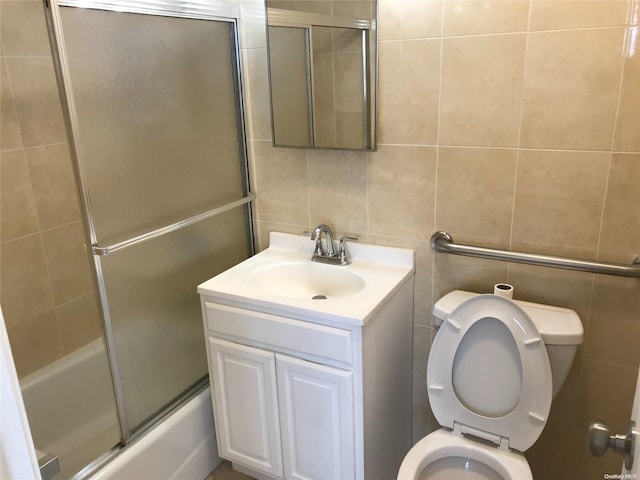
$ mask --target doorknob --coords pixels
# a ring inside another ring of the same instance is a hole
[[[622,454],[624,459],[625,469],[630,470],[633,463],[633,456],[635,439],[633,433],[635,422],[631,421],[628,429],[626,435],[616,434],[612,435],[609,428],[606,423],[600,420],[593,420],[588,428],[587,441],[589,449],[592,455],[599,457],[604,455],[610,448]]]

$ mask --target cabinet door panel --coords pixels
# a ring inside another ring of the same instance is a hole
[[[215,420],[218,445],[221,456],[261,472],[276,476],[282,476],[282,468],[279,425],[277,405],[275,359],[274,353],[209,337]]]
[[[355,478],[355,444],[354,435],[353,372],[338,369],[313,363],[276,353],[276,365],[278,380],[278,398],[282,437],[283,458],[285,478],[289,480],[346,480]]]

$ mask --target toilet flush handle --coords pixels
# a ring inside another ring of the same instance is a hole
[[[588,428],[587,441],[591,454],[598,457],[602,456],[610,449],[622,454],[624,458],[625,468],[630,471],[633,463],[633,456],[635,439],[633,433],[635,422],[631,421],[628,429],[626,435],[617,434],[611,435],[610,429],[606,423],[600,420],[593,420]]]

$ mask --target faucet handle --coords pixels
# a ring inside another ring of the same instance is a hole
[[[357,237],[348,236],[344,236],[340,238],[340,244],[342,244],[346,243],[347,240],[357,242],[359,241],[359,238]]]
[[[347,240],[352,241],[357,241],[360,239],[356,237],[344,236],[340,238],[338,255],[341,265],[348,265],[351,263],[349,255],[347,249],[346,242]]]

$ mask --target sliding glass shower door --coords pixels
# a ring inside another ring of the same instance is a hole
[[[207,373],[200,307],[196,289],[197,284],[248,257],[252,252],[249,205],[252,198],[248,188],[236,40],[236,25],[232,7],[217,1],[204,3],[176,2],[173,6],[160,2],[99,2],[66,0],[53,3],[50,16],[58,51],[59,77],[67,103],[71,134],[105,324],[106,337],[124,441],[197,386]]]

